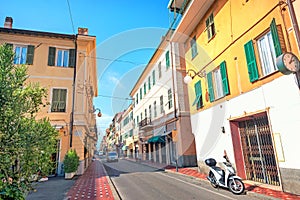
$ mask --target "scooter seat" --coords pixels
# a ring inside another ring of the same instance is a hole
[[[216,166],[212,166],[212,170],[213,169],[217,172],[222,176],[224,175],[224,170],[219,167]]]

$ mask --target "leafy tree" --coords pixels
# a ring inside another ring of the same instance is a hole
[[[26,194],[32,187],[32,176],[40,172],[45,175],[49,174],[54,165],[50,159],[52,154],[55,153],[58,133],[51,125],[48,119],[44,119],[36,120],[36,114],[44,104],[46,97],[46,89],[39,86],[38,83],[28,83],[27,68],[25,65],[13,65],[14,54],[11,47],[6,44],[0,46],[0,136],[0,199],[25,199]]]

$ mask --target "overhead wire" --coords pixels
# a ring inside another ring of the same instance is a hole
[[[71,9],[70,5],[69,0],[67,0],[68,7],[70,18],[73,31],[74,35],[75,34],[75,30],[73,20]]]
[[[140,63],[127,60],[117,59],[113,59],[101,57],[88,56],[84,56],[84,57],[93,58],[101,60],[111,61],[116,62],[120,62],[127,63],[135,65],[143,65],[146,63]]]

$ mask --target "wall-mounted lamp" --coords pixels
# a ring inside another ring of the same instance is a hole
[[[103,116],[102,115],[101,110],[98,108],[93,108],[93,110],[90,110],[90,113],[95,113],[93,112],[99,111],[97,115],[99,117]]]
[[[225,127],[223,125],[221,128],[222,133],[225,133]]]
[[[193,80],[195,76],[199,76],[201,78],[206,76],[206,73],[204,69],[204,71],[200,70],[201,71],[197,72],[196,71],[192,69],[188,69],[187,73],[186,71],[186,76],[184,77],[184,81],[187,85],[188,84]]]

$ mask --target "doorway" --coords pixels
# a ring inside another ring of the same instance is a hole
[[[238,127],[240,138],[242,151],[245,167],[245,174],[247,179],[250,180],[263,183],[279,186],[280,184],[279,177],[279,173],[276,160],[273,142],[272,135],[270,129],[268,117],[266,113],[263,113],[263,115],[256,116],[252,116],[238,122]]]

